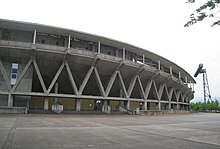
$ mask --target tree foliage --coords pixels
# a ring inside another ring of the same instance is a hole
[[[185,27],[189,27],[189,26],[194,24],[200,21],[203,21],[205,18],[210,17],[216,17],[214,18],[218,17],[216,15],[220,12],[220,8],[219,10],[218,6],[220,2],[220,0],[208,0],[208,1],[197,9],[196,8],[196,13],[192,13],[190,16],[190,21],[189,21],[183,26]],[[220,17],[217,21],[213,22],[214,23],[210,26],[220,25]],[[187,4],[188,3],[195,3],[195,0],[188,0]]]
[[[206,104],[201,102],[193,103],[191,105],[192,110],[197,111],[204,112],[205,110],[205,106],[207,106],[207,110],[211,112],[216,111],[220,111],[220,106],[218,100],[214,100],[216,101],[208,101]]]

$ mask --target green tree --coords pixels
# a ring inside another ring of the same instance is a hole
[[[218,100],[215,100],[214,105],[214,110],[217,111],[220,107]]]
[[[195,111],[199,111],[199,104],[197,103],[192,103],[191,106],[192,110]]]
[[[212,103],[208,100],[206,104],[207,110],[212,110]]]
[[[211,26],[220,25],[220,18],[217,17],[217,16],[220,11],[220,8],[219,10],[218,6],[220,2],[220,0],[208,0],[208,1],[197,9],[196,8],[196,13],[192,13],[190,16],[190,21],[189,21],[183,26],[185,27],[189,27],[189,26],[201,21],[208,17],[213,17],[218,18],[218,20],[214,22],[213,23]],[[187,4],[188,3],[195,3],[195,0],[188,0]]]
[[[215,100],[210,101],[208,100],[206,104],[203,102],[191,103],[191,107],[193,111],[197,111],[204,112],[205,110],[205,105],[207,108],[207,110],[211,112],[216,111],[220,111],[220,108],[219,101],[215,99]]]
[[[205,111],[205,104],[200,102],[198,103],[199,105],[199,110],[200,112]]]

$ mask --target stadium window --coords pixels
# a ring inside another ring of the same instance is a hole
[[[17,73],[17,69],[13,68],[12,69],[12,73]]]
[[[111,53],[112,52],[108,51],[108,55],[111,55]]]
[[[59,42],[56,42],[57,47],[59,44]]]
[[[11,75],[11,82],[10,80],[11,85],[15,85],[15,84],[17,80],[18,64],[16,63],[12,63],[12,67],[11,70],[12,68]]]
[[[45,40],[43,38],[41,42],[43,44],[45,44]]]
[[[12,69],[18,69],[18,64],[16,63],[12,63]]]
[[[16,74],[12,74],[11,77],[12,79],[16,79],[17,75]]]
[[[10,34],[9,30],[5,29],[4,29],[2,33],[2,39],[5,40],[9,40],[9,36]]]

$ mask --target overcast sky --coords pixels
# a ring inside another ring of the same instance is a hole
[[[0,18],[14,20],[30,22],[67,28],[104,36],[132,44],[136,46],[141,47],[160,55],[172,61],[186,70],[193,76],[198,66],[198,64],[203,63],[207,71],[211,93],[212,97],[220,97],[220,42],[219,38],[220,32],[220,26],[210,27],[213,20],[208,20],[195,25],[189,28],[183,28],[184,24],[188,21],[190,15],[204,0],[199,0],[200,4],[186,4],[184,0],[161,0],[159,1],[145,0],[65,0],[59,1],[53,0],[1,0]],[[200,75],[195,79],[197,83],[195,87],[195,97],[203,97],[202,75]]]

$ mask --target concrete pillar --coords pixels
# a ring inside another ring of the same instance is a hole
[[[192,91],[194,91],[194,83],[192,83]]]
[[[75,107],[76,111],[81,111],[81,105],[82,99],[76,99],[76,109]]]
[[[111,113],[111,107],[109,106],[110,102],[109,100],[103,100],[102,111],[103,112],[109,114]]]
[[[145,99],[143,107],[144,110],[148,110],[147,107],[147,101]]]
[[[33,44],[37,43],[36,42],[36,36],[37,32],[36,34],[36,29],[35,29],[33,37]]]
[[[143,53],[143,64],[145,64],[145,55]]]
[[[170,66],[170,75],[173,75],[172,68],[172,66]]]
[[[13,107],[13,95],[9,93],[8,96],[8,107]]]
[[[98,54],[102,53],[101,52],[101,44],[99,40],[98,45]]]
[[[45,96],[44,101],[44,110],[48,110],[48,104],[49,106],[48,101],[49,101],[47,96],[46,98]]]
[[[179,80],[181,80],[181,72],[179,70]]]
[[[125,48],[123,48],[123,57],[121,58],[125,59]]]
[[[102,112],[103,112],[107,111],[108,101],[107,100],[103,100],[102,108]]]
[[[123,96],[123,92],[121,88],[120,89],[120,98],[124,97]]]
[[[159,59],[158,62],[158,70],[161,70],[161,64]]]
[[[119,101],[119,105],[122,106],[124,106],[124,101]]]
[[[117,48],[116,51],[116,57],[119,57],[119,52]]]
[[[55,94],[59,93],[58,92],[58,82],[56,82],[55,85]],[[54,99],[54,102],[58,102],[56,101],[58,100],[56,96]]]
[[[186,75],[185,77],[185,82],[187,85],[188,87],[188,79]]]
[[[130,101],[127,101],[126,103],[126,107],[129,111],[130,107]]]
[[[171,109],[171,102],[169,100],[169,107],[168,107],[170,111]]]
[[[168,107],[170,111],[171,109],[171,103],[169,101],[169,107]]]
[[[96,52],[96,48],[94,43],[92,46],[92,52]]]
[[[70,48],[71,42],[71,35],[69,35],[68,42],[68,50]]]
[[[103,100],[103,105],[108,105],[108,101],[107,100]]]
[[[136,63],[137,61],[137,55],[135,53],[134,60]]]
[[[159,99],[158,104],[158,110],[161,110],[161,103]]]

